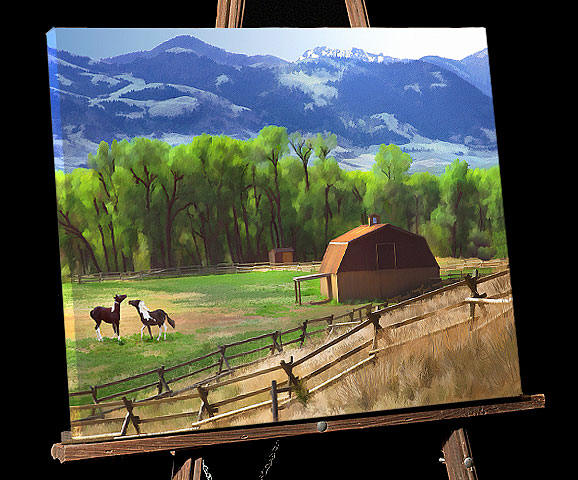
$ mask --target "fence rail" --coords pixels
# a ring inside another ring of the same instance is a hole
[[[303,322],[301,326],[282,331],[259,335],[248,339],[223,345],[217,350],[201,358],[207,358],[212,355],[219,356],[219,373],[179,391],[163,392],[169,398],[161,398],[157,395],[146,399],[131,401],[126,398],[126,391],[105,397],[122,396],[122,402],[97,403],[74,407],[78,409],[109,407],[126,410],[126,417],[102,418],[91,417],[72,421],[71,426],[123,423],[119,434],[112,433],[79,437],[74,440],[124,437],[128,439],[127,430],[131,424],[139,435],[139,424],[159,422],[171,419],[198,416],[189,428],[164,433],[187,431],[215,421],[268,406],[275,411],[295,400],[294,392],[304,391],[309,395],[325,388],[347,374],[374,360],[376,355],[393,346],[377,349],[377,338],[381,331],[400,328],[425,319],[439,313],[470,304],[470,315],[466,321],[474,322],[477,299],[484,298],[488,300],[503,299],[511,294],[510,290],[488,297],[478,294],[476,286],[509,274],[509,269],[485,276],[467,278],[392,305],[383,304],[378,306],[364,305],[339,317],[358,318],[354,327],[323,344],[296,360],[291,357],[289,361],[282,360],[276,365],[222,380],[224,375],[258,362],[230,367],[225,360],[233,357],[226,355],[226,349],[256,341],[270,339],[270,343],[267,347],[271,353],[281,352],[283,344],[281,340],[284,334],[301,332],[295,339],[302,342],[307,338],[308,323],[327,323],[323,328],[316,329],[315,333],[323,332],[338,326],[332,321],[338,318],[332,315]],[[387,314],[448,291],[465,286],[469,287],[472,293],[462,301],[433,311],[401,320],[392,324],[380,326],[380,318]],[[368,327],[373,327],[373,337],[316,367],[313,371],[300,378],[295,375],[294,368],[316,357],[321,353]],[[273,385],[269,385],[213,402],[209,400],[210,393],[225,386],[272,373],[279,371],[285,372],[287,379]],[[133,409],[140,406],[192,398],[201,398],[201,408],[197,411],[189,411],[143,419],[133,414]],[[310,388],[305,387],[304,383],[360,352],[367,350],[368,356],[319,384]],[[262,394],[271,391],[271,399],[228,411],[219,413],[220,407]],[[156,369],[131,377],[106,384],[115,384],[160,371]],[[94,393],[100,385],[83,392]],[[161,366],[160,370],[165,372],[177,366],[166,368]],[[286,393],[288,398],[278,399],[281,393]],[[195,390],[197,392],[185,395],[181,392]],[[230,370],[220,371],[224,364]],[[190,361],[179,365],[187,365]],[[220,380],[217,384],[212,380]],[[159,395],[161,390],[159,381]],[[157,385],[152,383],[146,386]]]
[[[320,260],[310,262],[286,263],[255,262],[257,263],[223,263],[212,266],[193,265],[189,266],[166,268],[161,268],[138,271],[120,272],[103,272],[88,274],[71,274],[71,281],[78,283],[100,282],[114,280],[137,280],[157,278],[188,276],[196,276],[220,274],[231,274],[252,272],[259,271],[294,271],[298,272],[307,271],[317,271],[321,264]]]
[[[442,271],[460,270],[478,268],[482,269],[489,268],[498,268],[502,267],[505,268],[509,265],[509,261],[506,257],[502,259],[494,259],[485,261],[478,259],[465,259],[462,261],[453,261],[446,264],[442,264],[440,267],[441,272]]]
[[[92,385],[87,389],[70,393],[69,397],[90,396],[94,403],[75,406],[75,409],[89,408],[94,411],[107,407],[123,407],[122,403],[109,404],[105,402],[144,390],[157,388],[157,392],[141,401],[135,401],[134,403],[156,399],[165,396],[174,396],[228,375],[238,370],[258,363],[262,358],[245,362],[238,365],[232,365],[231,361],[264,352],[268,355],[283,352],[283,347],[296,343],[302,347],[308,337],[328,331],[332,332],[336,328],[347,326],[353,323],[360,323],[373,309],[384,307],[384,303],[375,305],[370,303],[365,305],[353,308],[352,310],[337,316],[332,315],[306,320],[301,325],[284,330],[265,333],[242,340],[219,345],[217,349],[203,355],[169,367],[162,365],[157,368],[102,384]],[[213,368],[217,369],[212,375],[180,390],[172,390],[170,385],[194,376]],[[145,384],[129,388],[118,392],[102,395],[101,392],[106,388],[132,382],[149,376]],[[169,378],[165,375],[176,370],[196,365],[200,368]],[[310,329],[310,326],[319,323],[327,323],[323,328]],[[352,321],[335,324],[333,321],[347,317]],[[207,365],[199,365],[208,360],[212,362]],[[241,349],[246,345],[248,350]],[[241,351],[233,351],[239,347]],[[256,346],[257,341],[262,344]],[[99,416],[104,412],[100,411]]]
[[[161,268],[138,271],[120,272],[104,272],[89,274],[71,274],[71,281],[78,283],[100,282],[114,280],[135,280],[155,278],[203,275],[241,273],[260,271],[318,271],[321,265],[321,261],[312,261],[310,262],[284,263],[256,262],[252,263],[222,263],[212,266],[197,265],[168,268]],[[453,261],[440,267],[440,272],[478,268],[492,268],[507,267],[509,259],[495,259],[486,261],[475,259],[466,259],[462,261]]]

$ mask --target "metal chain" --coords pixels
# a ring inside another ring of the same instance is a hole
[[[212,480],[212,476],[208,469],[208,468],[203,459],[202,462],[202,468],[204,473],[207,480]]]
[[[279,448],[279,440],[276,440],[273,446],[269,455],[269,459],[263,468],[259,476],[259,480],[263,480],[267,474],[271,467],[275,459],[277,452]],[[202,468],[205,476],[207,480],[212,480],[212,475],[209,471],[208,468],[203,459],[202,464]]]
[[[276,454],[279,447],[279,440],[276,440],[273,446],[269,455],[269,459],[262,470],[259,477],[259,480],[263,480],[264,478],[267,474],[272,465],[274,460],[275,460]]]

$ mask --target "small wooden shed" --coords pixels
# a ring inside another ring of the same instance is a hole
[[[439,277],[439,266],[424,237],[402,229],[390,224],[381,224],[376,216],[372,214],[367,225],[362,225],[332,240],[329,244],[324,255],[320,269],[320,274],[326,274],[321,280],[321,293],[329,298],[334,298],[338,301],[361,299],[365,300],[390,298],[431,282]]]
[[[285,248],[274,248],[269,251],[269,262],[272,264],[294,263],[294,254],[295,250],[289,246]]]

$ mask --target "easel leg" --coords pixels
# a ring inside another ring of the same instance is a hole
[[[195,459],[195,462],[193,472],[192,480],[202,480],[202,457]]]
[[[466,430],[462,428],[460,428],[453,431],[442,447],[443,458],[447,471],[449,480],[477,480],[478,478],[469,443]]]
[[[172,480],[202,480],[202,458],[197,458],[193,466],[192,459],[189,457],[178,472],[174,476]]]

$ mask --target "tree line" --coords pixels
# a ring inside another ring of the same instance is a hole
[[[223,262],[252,262],[266,260],[268,250],[275,247],[294,247],[297,260],[319,260],[332,238],[366,221],[369,213],[380,214],[381,220],[425,236],[434,254],[439,256],[492,258],[507,256],[499,167],[472,170],[466,162],[457,159],[439,176],[424,172],[408,174],[413,159],[395,145],[380,145],[371,171],[350,171],[342,169],[331,153],[338,144],[334,134],[303,135],[298,132],[289,134],[284,127],[266,126],[254,139],[244,140],[205,134],[195,137],[190,143],[173,146],[159,140],[143,138],[100,143],[95,154],[89,154],[89,168],[77,168],[67,173],[56,170],[57,208],[63,273],[129,271],[194,264],[211,265]]]

